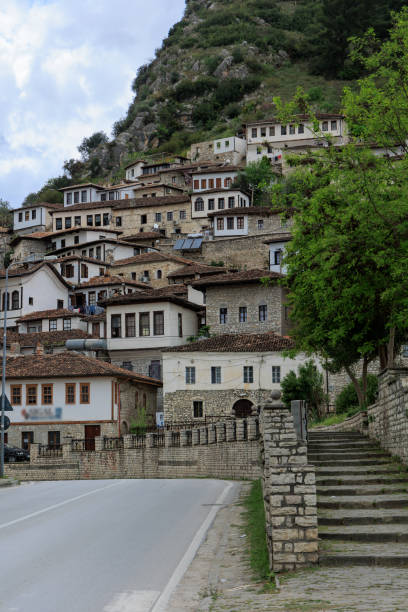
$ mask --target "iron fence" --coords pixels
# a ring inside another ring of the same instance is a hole
[[[187,430],[186,433],[186,445],[188,446],[192,446],[192,432],[191,430]]]
[[[171,434],[171,445],[174,447],[180,447],[180,432],[174,432],[174,430]]]
[[[103,440],[103,449],[106,450],[116,450],[124,448],[123,437],[104,437]]]
[[[146,445],[146,436],[142,434],[133,434],[131,440],[131,448],[144,448]]]
[[[95,450],[95,439],[93,438],[88,438],[86,439],[72,439],[71,442],[71,450],[76,452],[93,451]]]
[[[62,447],[59,443],[55,445],[40,445],[39,448],[39,455],[40,457],[51,458],[62,457],[63,451],[62,452]]]

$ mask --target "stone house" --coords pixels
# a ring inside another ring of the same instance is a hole
[[[210,334],[220,334],[237,333],[242,334],[267,332],[272,331],[285,336],[290,330],[289,314],[286,304],[287,289],[279,285],[279,280],[283,278],[282,274],[260,269],[252,269],[206,277],[192,283],[193,288],[203,291],[205,295],[206,313],[206,323],[210,328]],[[268,278],[268,284],[262,284],[261,279]]]
[[[192,219],[196,219],[198,223],[200,219],[205,222],[201,227],[208,228],[208,218],[214,210],[221,211],[225,209],[239,209],[250,206],[250,199],[247,194],[237,189],[224,189],[215,189],[203,190],[198,193],[194,192],[191,197],[191,213]]]
[[[48,236],[52,234],[52,232],[35,232],[28,234],[18,235],[11,239],[10,245],[13,249],[12,256],[12,262],[16,264],[21,262],[36,261],[42,260],[46,255],[49,243]]]
[[[168,348],[163,351],[163,385],[165,422],[201,420],[207,417],[244,417],[257,413],[258,405],[269,397],[272,390],[279,390],[281,381],[291,369],[295,369],[305,360],[304,356],[298,356],[294,359],[285,358],[281,352],[293,347],[293,341],[272,332],[251,334],[244,333],[234,334],[224,334],[177,347]]]
[[[227,269],[217,266],[210,266],[198,263],[191,263],[168,273],[167,278],[169,283],[190,285],[193,281],[210,276],[221,274],[228,271]]]
[[[175,184],[169,185],[159,180],[151,184],[145,184],[143,181],[134,186],[132,196],[132,198],[151,197],[155,198],[156,197],[177,196],[185,192],[185,189]]]
[[[39,203],[34,205],[19,208],[13,210],[13,231],[21,235],[36,232],[52,231],[52,217],[49,211],[56,211],[63,208],[63,204]]]
[[[48,259],[61,275],[64,278],[70,282],[79,284],[82,281],[90,279],[99,276],[104,276],[108,271],[110,267],[110,264],[101,260],[100,260],[83,256],[74,255],[52,259]]]
[[[143,292],[149,289],[148,285],[117,275],[106,274],[102,276],[97,276],[73,286],[70,292],[70,305],[74,308],[80,308],[81,310],[87,307],[95,307],[101,301],[115,295],[121,295],[130,294],[134,292]]]
[[[152,252],[148,253],[143,253],[139,255],[114,262],[112,266],[112,271],[119,276],[125,276],[141,282],[148,283],[154,288],[165,287],[168,283],[168,275],[182,266],[193,265],[192,261],[175,255],[165,254],[158,252]]]
[[[75,204],[52,212],[53,232],[66,227],[67,223],[66,219],[69,219],[68,224],[71,224],[71,227],[99,227],[105,230],[112,229],[121,230],[120,220],[117,223],[113,213],[115,205],[118,201],[99,201],[101,200]]]
[[[267,207],[255,207],[251,206],[247,208],[231,208],[219,210],[208,213],[212,229],[214,239],[249,235],[253,236],[259,234],[268,234],[288,225],[288,221],[279,214]]]
[[[141,408],[145,408],[152,424],[156,410],[156,400],[157,390],[162,386],[160,381],[128,371],[108,363],[73,352],[52,355],[35,354],[37,355],[11,357],[7,359],[7,375],[6,392],[14,409],[10,414],[11,425],[8,434],[8,443],[27,448],[33,442],[44,444],[55,447],[72,438],[88,440],[91,451],[95,436],[117,436],[128,432],[132,421],[136,419]]]
[[[235,136],[230,136],[230,137],[197,143],[192,144],[190,148],[190,156],[191,160],[196,162],[205,161],[222,162],[234,165],[240,164],[244,161],[246,153],[246,140]]]
[[[271,271],[283,274],[286,274],[286,268],[283,262],[285,252],[285,248],[287,244],[292,238],[291,233],[281,233],[283,234],[278,234],[265,240],[265,244],[269,246],[269,268]]]

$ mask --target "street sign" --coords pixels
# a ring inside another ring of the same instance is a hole
[[[10,426],[10,420],[5,414],[4,419],[4,431],[8,430]],[[1,423],[0,425],[0,430],[1,428]]]
[[[5,406],[4,410],[7,411],[13,411],[13,409],[8,398],[7,399],[7,395],[5,395]],[[1,397],[0,406],[0,411],[2,407],[2,400],[3,394]]]

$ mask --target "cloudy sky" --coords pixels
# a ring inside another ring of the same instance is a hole
[[[63,160],[79,156],[77,148],[83,138],[103,129],[110,137],[113,123],[124,115],[132,97],[131,84],[138,67],[151,59],[172,25],[182,17],[185,1],[180,0],[33,0],[0,0],[0,198],[8,200],[13,207],[20,206],[27,193],[38,190],[48,178],[62,174]]]

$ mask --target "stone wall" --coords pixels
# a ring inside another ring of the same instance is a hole
[[[78,439],[85,439],[85,425],[100,425],[101,436],[118,436],[118,425],[117,421],[101,422],[76,422],[66,423],[50,422],[42,424],[40,423],[29,423],[21,425],[11,425],[8,431],[8,441],[10,445],[22,447],[22,433],[32,431],[34,435],[34,442],[45,445],[48,444],[48,432],[55,431],[59,431],[61,443],[65,442],[69,439],[73,438]]]
[[[277,399],[265,404],[262,409],[260,421],[261,429],[261,454],[263,465],[263,489],[266,519],[267,539],[271,569],[276,572],[294,570],[318,562],[318,541],[315,468],[307,463],[307,449],[303,441],[298,441],[294,427],[293,418],[277,397]],[[279,391],[275,397],[280,395]]]
[[[309,430],[312,432],[317,432],[321,431],[334,432],[338,431],[342,432],[354,431],[358,431],[363,434],[368,434],[368,420],[366,411],[361,411],[341,423],[336,424],[329,426],[322,426],[314,427]]]
[[[269,269],[269,245],[264,243],[266,239],[272,237],[273,233],[254,236],[249,236],[232,238],[218,239],[215,241],[207,241],[203,242],[200,255],[194,257],[194,253],[185,254],[186,257],[193,258],[198,258],[202,263],[209,264],[213,261],[222,261],[225,267],[242,269],[261,268]]]

